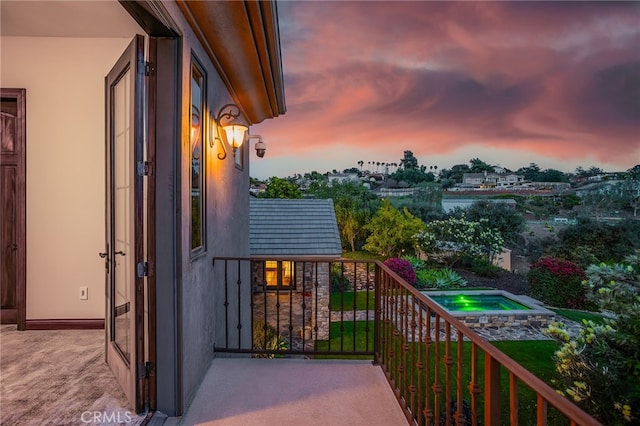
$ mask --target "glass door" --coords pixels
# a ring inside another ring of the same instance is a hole
[[[106,361],[114,373],[131,405],[138,412],[144,411],[144,285],[144,218],[143,179],[137,171],[137,165],[143,161],[144,149],[144,67],[144,36],[137,35],[106,77],[106,239],[105,243],[106,287]]]

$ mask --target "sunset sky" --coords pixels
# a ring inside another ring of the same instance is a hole
[[[260,178],[355,167],[360,161],[399,162],[405,150],[411,150],[422,165],[444,168],[467,162],[474,157],[515,170],[530,163],[567,172],[595,165],[609,171],[625,170],[640,162],[640,2],[401,2],[392,1],[332,2],[285,1],[278,4],[287,114],[251,127],[251,133],[262,135],[268,147],[263,160],[252,155],[250,176]]]

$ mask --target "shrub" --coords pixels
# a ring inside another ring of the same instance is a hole
[[[498,276],[499,272],[503,271],[503,269],[495,265],[491,262],[483,258],[476,257],[471,260],[471,271],[481,276],[485,277],[494,278]]]
[[[583,309],[587,306],[584,287],[582,286],[582,282],[585,278],[584,272],[577,264],[563,259],[551,258],[542,258],[532,265],[528,274],[528,280],[530,287],[532,297],[536,298],[547,304],[557,307],[562,307],[574,309]]]
[[[622,264],[609,265],[603,264],[589,266],[586,271],[587,280],[584,284],[587,290],[587,297],[601,309],[609,311],[614,314],[614,319],[607,319],[606,325],[597,325],[590,321],[583,321],[584,325],[577,338],[571,338],[562,325],[554,324],[545,332],[563,344],[555,355],[556,369],[560,375],[557,384],[560,388],[559,392],[571,399],[582,408],[605,424],[637,424],[640,419],[640,339],[640,258],[636,256],[628,256]]]
[[[417,282],[415,286],[420,289],[427,288],[446,289],[464,287],[467,283],[458,273],[447,268],[442,269],[433,269],[421,270],[417,272]]]
[[[416,257],[412,256],[402,256],[402,260],[403,258],[409,262],[416,273],[420,270],[424,269],[425,265],[425,261]]]
[[[351,281],[343,274],[341,265],[336,263],[331,265],[330,277],[331,285],[331,292],[336,293],[340,293],[352,290]]]
[[[288,344],[285,338],[280,334],[277,331],[274,327],[261,320],[255,320],[253,324],[253,349],[262,350],[284,350],[288,349]],[[282,355],[266,354],[255,354],[254,357],[263,358],[273,358],[276,356],[280,357]]]
[[[402,278],[408,283],[415,286],[416,280],[416,274],[411,264],[408,260],[400,258],[389,258],[383,263]]]

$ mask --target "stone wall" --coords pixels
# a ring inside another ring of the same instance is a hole
[[[330,315],[329,309],[330,287],[329,263],[319,263],[307,262],[295,262],[295,286],[285,289],[265,291],[264,274],[265,262],[255,260],[252,264],[252,273],[253,307],[254,321],[259,320],[264,321],[266,309],[267,323],[272,326],[278,328],[279,332],[290,342],[291,348],[300,348],[315,340],[329,340]]]
[[[366,290],[367,286],[372,291],[375,287],[375,263],[364,263],[344,262],[344,278],[348,280],[350,284],[350,290],[354,289],[357,291]]]

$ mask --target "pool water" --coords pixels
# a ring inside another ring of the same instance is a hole
[[[491,311],[502,311],[525,310],[530,310],[530,308],[506,297],[502,295],[482,294],[453,294],[451,295],[434,295],[429,297],[446,309],[451,312]]]

